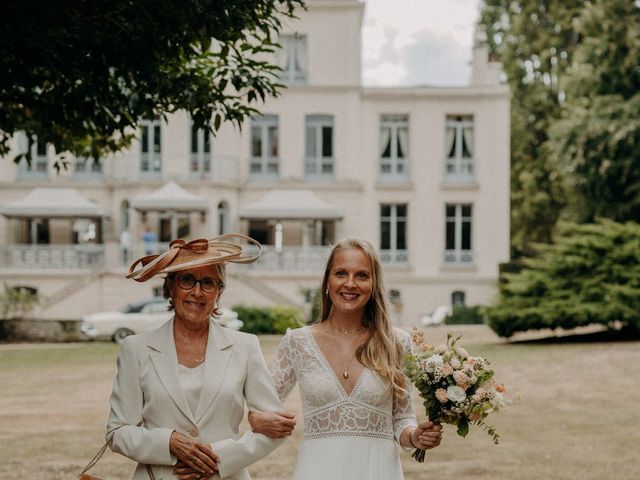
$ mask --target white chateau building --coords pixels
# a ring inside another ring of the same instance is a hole
[[[282,80],[288,87],[279,98],[266,101],[260,117],[248,120],[241,132],[227,124],[212,138],[192,129],[187,113],[174,114],[166,122],[151,118],[142,124],[138,139],[130,150],[99,162],[79,158],[59,174],[53,168],[54,148],[16,137],[15,150],[32,148],[33,163],[16,166],[9,157],[0,160],[0,279],[9,286],[36,288],[42,299],[33,316],[52,319],[77,319],[89,312],[116,308],[154,296],[162,279],[139,284],[124,278],[129,262],[150,250],[165,248],[169,239],[209,237],[230,231],[251,235],[266,246],[258,264],[230,267],[229,287],[222,297],[223,306],[288,304],[307,308],[311,292],[320,286],[324,261],[333,242],[348,235],[368,239],[378,248],[385,265],[386,284],[395,307],[396,323],[409,326],[441,304],[488,304],[496,294],[499,264],[509,260],[509,172],[510,168],[509,89],[499,81],[500,65],[489,61],[486,47],[478,40],[473,51],[472,79],[469,87],[364,88],[361,84],[361,30],[365,3],[354,0],[309,0],[296,21],[287,21],[279,42],[284,46],[277,60],[283,69]],[[129,257],[125,260],[121,245],[126,229],[132,242]]]

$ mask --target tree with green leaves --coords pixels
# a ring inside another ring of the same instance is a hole
[[[571,217],[580,222],[589,222],[599,216],[621,221],[640,220],[640,3],[627,0],[594,0],[586,6],[576,24],[575,29],[580,41],[574,53],[572,65],[565,73],[564,88],[566,100],[561,106],[562,116],[551,123],[548,143],[551,161],[561,169],[566,180]]]
[[[177,110],[187,110],[197,127],[217,129],[224,120],[240,125],[246,116],[258,113],[257,106],[267,96],[276,95],[279,89],[278,68],[267,60],[277,47],[275,35],[281,28],[283,19],[293,18],[295,8],[303,6],[303,0],[186,0],[108,0],[52,2],[48,0],[26,0],[19,2],[1,0],[0,8],[0,157],[10,151],[10,140],[16,132],[23,131],[43,142],[53,144],[58,152],[97,158],[128,147],[140,119],[165,116]]]
[[[540,245],[538,249],[539,255],[525,260],[522,271],[503,275],[498,304],[487,309],[488,323],[497,334],[507,338],[518,332],[532,329],[559,328],[569,329],[594,324],[609,326],[620,324],[636,329],[640,328],[640,225],[632,222],[621,223],[603,219],[594,224],[561,224],[553,245]]]
[[[487,34],[490,50],[501,62],[512,92],[511,109],[511,144],[512,150],[511,195],[512,253],[514,257],[533,252],[532,245],[537,242],[550,242],[555,225],[565,204],[562,181],[556,166],[549,158],[546,145],[551,123],[560,116],[560,105],[563,95],[561,80],[566,70],[571,64],[578,39],[573,28],[573,23],[579,16],[588,0],[484,0],[480,22]]]

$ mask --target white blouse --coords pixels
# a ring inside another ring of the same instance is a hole
[[[196,414],[204,379],[204,362],[196,367],[190,368],[180,364],[178,366],[178,374],[179,380],[186,397],[189,406],[194,416]]]

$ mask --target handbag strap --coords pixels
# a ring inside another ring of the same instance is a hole
[[[79,478],[85,473],[95,466],[103,456],[108,446],[109,441],[107,440],[103,446],[99,450],[80,473],[77,478]],[[150,465],[146,464],[146,469],[150,480],[156,480],[155,476]],[[127,425],[123,424],[110,431],[112,438],[115,432],[115,431]],[[142,421],[137,424],[137,426],[142,426]]]
[[[156,480],[156,479],[153,473],[151,466],[148,464],[146,464],[146,468],[147,472],[148,475],[150,480]]]

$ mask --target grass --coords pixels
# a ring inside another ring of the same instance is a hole
[[[406,480],[463,476],[483,480],[536,480],[540,479],[627,480],[639,478],[635,454],[640,443],[640,389],[637,384],[640,355],[640,341],[561,343],[505,343],[484,326],[429,327],[427,334],[432,343],[443,343],[447,329],[463,334],[461,342],[472,354],[486,356],[492,360],[497,379],[505,383],[510,394],[521,397],[512,406],[488,421],[501,433],[501,444],[495,447],[488,435],[480,430],[472,430],[466,439],[459,438],[452,427],[445,427],[445,437],[440,447],[427,453],[427,463],[417,465],[406,452],[402,454]],[[58,345],[0,345],[0,457],[0,479],[29,478],[33,480],[66,480],[76,475],[102,444],[104,423],[108,412],[108,399],[115,370],[116,346],[108,342]],[[299,424],[294,436],[277,451],[251,467],[252,478],[273,480],[290,478],[298,446],[302,439],[302,422],[298,391],[293,391],[284,408],[297,412]],[[134,463],[118,455],[107,453],[95,473],[110,479],[130,479]],[[260,343],[269,362],[279,340],[279,336],[263,336]],[[416,398],[416,409],[422,417],[420,398]]]

